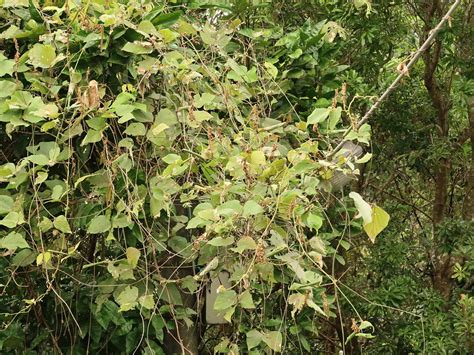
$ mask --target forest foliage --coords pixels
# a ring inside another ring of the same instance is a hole
[[[474,139],[472,49],[473,5],[465,0],[439,37],[370,122],[359,125],[361,116],[392,81],[447,10],[449,2],[373,1],[234,1],[68,0],[64,1],[0,0],[0,222],[1,308],[0,352],[5,353],[142,353],[149,354],[178,353],[373,353],[390,352],[433,353],[473,351],[474,325],[473,273],[474,265]],[[226,271],[230,285],[219,287],[214,305],[205,304],[210,281]],[[205,308],[211,307],[225,320],[223,325],[207,324]],[[354,142],[335,153],[334,148],[342,139]]]

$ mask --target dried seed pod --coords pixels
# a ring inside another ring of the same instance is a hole
[[[85,110],[90,110],[98,108],[100,104],[99,90],[98,83],[96,80],[91,80],[88,85],[87,89],[82,96],[81,103]]]

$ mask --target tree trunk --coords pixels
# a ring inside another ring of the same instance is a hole
[[[442,48],[442,40],[438,38],[432,45],[430,49],[423,54],[423,60],[425,65],[424,76],[424,83],[437,114],[437,124],[438,132],[437,137],[439,141],[447,143],[449,139],[449,117],[450,103],[449,98],[451,89],[450,84],[441,86],[436,76],[436,71],[441,56]],[[446,154],[439,159],[435,168],[434,193],[432,209],[432,213],[433,229],[435,233],[439,224],[444,221],[446,214],[446,210],[451,162],[448,154]],[[447,302],[450,298],[452,289],[451,271],[452,263],[450,254],[440,252],[439,249],[434,249],[434,271],[432,277],[433,286]],[[426,39],[430,33],[432,20],[439,18],[443,15],[444,10],[441,2],[437,0],[433,1],[424,2],[421,8],[425,24],[422,37],[422,40]]]
[[[466,186],[464,192],[463,210],[462,213],[463,219],[467,221],[474,221],[474,97],[471,97],[469,104],[469,136],[471,147],[471,158],[469,170],[467,174],[467,179]]]
[[[165,333],[164,344],[166,354],[173,355],[197,355],[199,345],[198,328],[196,325],[189,327],[186,324],[183,320],[175,320],[175,329],[170,330]],[[175,256],[166,261],[166,267],[161,271],[162,277],[180,279],[193,274],[192,269],[187,265],[182,265],[182,259]],[[197,306],[196,304],[197,300],[196,295],[179,291],[183,302],[183,307],[194,309],[196,310]],[[177,268],[168,268],[174,266]]]

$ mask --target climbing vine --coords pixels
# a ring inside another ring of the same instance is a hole
[[[357,126],[358,114],[350,110],[348,89],[341,76],[348,67],[337,63],[333,55],[336,44],[347,36],[342,27],[333,21],[309,22],[293,33],[267,23],[253,29],[222,7],[160,3],[146,0],[45,2],[4,0],[1,6],[0,83],[0,130],[2,153],[0,160],[1,336],[1,351],[148,353],[209,351],[254,353],[312,351],[312,338],[338,314],[339,297],[347,298],[334,276],[338,265],[345,264],[344,254],[361,234],[373,240],[387,226],[389,215],[354,192],[348,196],[333,186],[334,178],[342,174],[354,178],[372,154],[353,155],[347,148],[328,158],[349,125],[355,127],[348,139],[366,148],[370,140],[370,125]],[[229,285],[219,285],[214,305],[205,304],[210,281],[224,271],[229,274]],[[371,337],[372,326],[361,314],[346,337]],[[207,325],[203,310],[209,307],[224,319],[225,327]]]

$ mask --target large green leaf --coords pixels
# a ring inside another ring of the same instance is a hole
[[[126,251],[126,255],[128,263],[134,268],[136,267],[141,254],[140,250],[137,249],[133,247],[128,247]]]
[[[7,195],[0,195],[0,215],[3,215],[9,213],[12,209],[14,202],[13,198]]]
[[[248,349],[250,350],[255,347],[259,345],[263,339],[262,333],[254,329],[252,330],[251,330],[246,333],[246,341]]]
[[[250,200],[246,202],[243,207],[243,216],[246,217],[253,216],[264,212],[263,208],[255,201],[254,200]]]
[[[127,311],[132,309],[138,304],[137,302],[139,291],[137,287],[131,286],[126,286],[123,290],[116,298],[117,303],[120,305],[120,310],[118,311],[122,312]]]
[[[152,52],[153,51],[153,47],[151,43],[147,42],[127,42],[122,49],[124,51],[129,52],[135,54],[148,54]]]
[[[331,109],[329,108],[315,108],[308,118],[307,121],[308,124],[315,124],[320,123],[327,119],[328,118],[331,111]]]
[[[64,233],[72,233],[72,232],[66,217],[63,215],[61,215],[54,218],[53,224],[55,228]]]
[[[263,334],[263,336],[262,340],[266,343],[269,348],[276,352],[281,352],[282,348],[282,336],[281,332],[275,331],[268,331]]]
[[[92,234],[97,234],[107,232],[109,231],[111,227],[111,223],[109,218],[104,215],[100,215],[95,217],[94,217],[89,224],[87,231],[87,233]]]
[[[24,237],[24,236],[19,233],[15,232],[12,232],[0,240],[0,248],[5,248],[10,250],[14,250],[18,248],[29,248],[29,246]]]
[[[55,48],[51,45],[47,44],[41,44],[37,43],[30,49],[29,54],[29,58],[31,62],[35,67],[44,68],[50,68],[54,64],[56,57],[56,52]]]
[[[237,303],[237,294],[234,290],[230,289],[232,290],[224,290],[218,291],[216,299],[214,305],[214,309],[218,311],[222,311],[227,309],[231,307]]]

